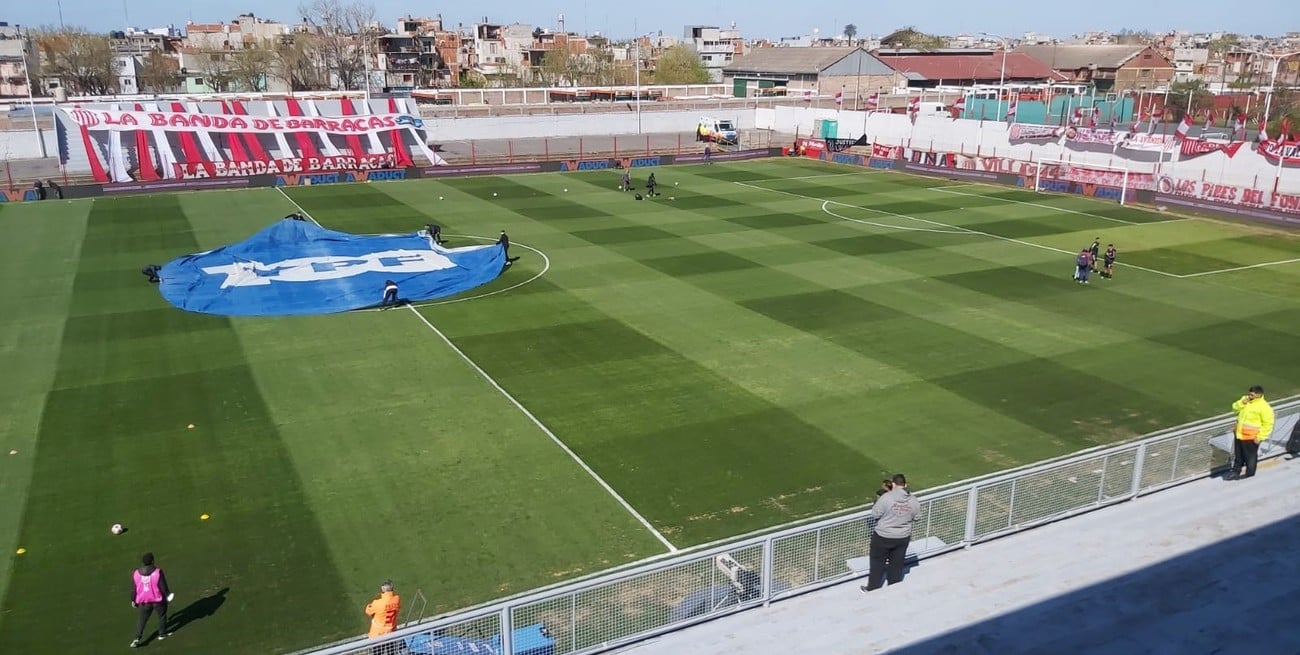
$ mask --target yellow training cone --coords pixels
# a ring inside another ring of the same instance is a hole
[[[26,550],[26,549],[21,547],[16,550],[16,555],[21,555],[25,554]]]
[[[187,425],[187,429],[193,429],[195,428],[195,424],[191,424],[193,423]]]
[[[207,520],[210,518],[209,514],[204,513],[199,516],[200,520]]]

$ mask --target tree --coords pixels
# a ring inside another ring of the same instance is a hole
[[[308,4],[302,5],[299,9],[305,23],[312,28],[316,53],[325,69],[332,72],[335,84],[331,85],[344,90],[359,88],[365,82],[364,77],[375,33],[375,7],[360,0],[313,0]]]
[[[881,38],[881,48],[897,48],[923,50],[932,50],[943,48],[946,44],[944,37],[932,36],[921,32],[911,25],[899,29]]]
[[[214,52],[203,52],[196,55],[196,72],[202,75],[203,85],[215,93],[224,93],[230,91],[234,80],[229,63],[226,59],[225,52],[221,51]]]
[[[1211,57],[1216,57],[1220,56],[1229,49],[1236,47],[1240,44],[1240,37],[1235,34],[1229,33],[1209,42],[1207,48]]]
[[[676,45],[666,49],[655,62],[655,69],[652,81],[656,84],[698,84],[710,82],[710,75],[694,48],[686,45]]]
[[[569,70],[569,55],[565,48],[554,47],[546,52],[537,71],[538,78],[547,86],[558,86],[564,79]]]
[[[844,35],[851,44],[853,42],[857,34],[857,27],[853,24],[846,24],[843,31]]]
[[[251,92],[261,92],[267,90],[267,83],[273,71],[275,64],[275,55],[272,50],[251,44],[240,50],[234,51],[229,58],[227,69],[230,75],[231,80],[240,91]]]
[[[1189,102],[1193,118],[1201,110],[1213,106],[1213,94],[1209,93],[1206,83],[1201,80],[1184,82],[1176,82],[1170,85],[1168,104],[1173,113],[1172,120],[1180,120],[1188,112]]]
[[[1115,33],[1112,39],[1115,44],[1120,45],[1146,45],[1155,41],[1155,35],[1149,31],[1124,28]]]
[[[49,67],[49,71],[60,79],[63,85],[75,94],[86,95],[104,95],[116,92],[118,63],[110,38],[105,35],[92,34],[79,28],[69,28],[44,33],[37,37],[37,45]]]
[[[168,56],[158,49],[154,49],[141,59],[138,75],[139,85],[142,90],[154,93],[164,93],[173,91],[179,87],[181,80],[177,59]]]
[[[275,74],[287,83],[292,91],[322,90],[330,88],[329,74],[324,65],[315,34],[299,32],[282,39],[273,47]]]

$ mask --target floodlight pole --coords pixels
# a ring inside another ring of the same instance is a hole
[[[1005,118],[1002,114],[1002,96],[1004,92],[1006,63],[1007,54],[1010,38],[985,32],[981,32],[981,35],[999,39],[1002,43],[1002,56],[998,94],[997,115],[994,120],[1004,120]],[[983,112],[981,112],[981,117],[983,116]]]
[[[1270,79],[1270,83],[1269,90],[1266,97],[1266,104],[1264,112],[1264,123],[1267,124],[1269,120],[1271,109],[1271,101],[1276,82],[1277,73],[1279,68],[1280,60],[1299,54],[1300,50],[1282,54],[1273,54],[1260,51],[1254,51],[1252,53],[1272,59],[1273,63]]]
[[[34,132],[42,159],[48,156],[43,137],[40,130],[34,103],[33,85],[30,73],[30,56],[27,37],[31,36],[29,31],[26,37],[21,31],[21,26],[15,26],[21,42],[24,74],[26,82],[28,97]]]

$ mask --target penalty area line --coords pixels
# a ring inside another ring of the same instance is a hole
[[[1070,255],[1076,254],[1075,252],[1058,248],[937,221],[875,209],[869,207],[809,196],[792,192],[767,188],[741,182],[732,183],[757,190],[766,191],[823,203],[823,208],[829,205],[837,205],[900,218],[938,227],[991,238],[1035,248]],[[1119,264],[1122,266],[1176,279],[1184,276],[1130,264]],[[863,222],[826,212],[839,218],[859,223]],[[895,229],[904,230],[908,229],[895,226]]]
[[[638,511],[532,413],[516,399],[414,307],[407,305],[408,309],[463,360],[508,401],[546,435],[608,493],[664,546],[672,553],[680,551]]]

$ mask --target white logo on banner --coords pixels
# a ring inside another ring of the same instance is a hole
[[[202,269],[206,274],[227,276],[220,288],[259,286],[270,285],[273,281],[284,282],[309,282],[350,277],[370,272],[397,273],[419,273],[454,268],[456,264],[443,255],[429,251],[394,250],[355,256],[325,256],[290,259],[269,264],[255,261],[242,261],[220,266],[206,267]]]

